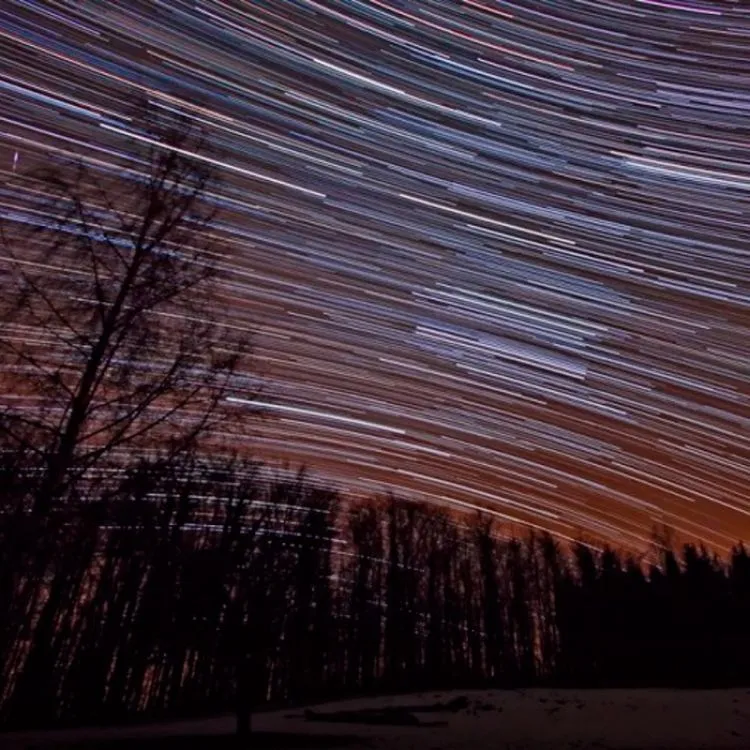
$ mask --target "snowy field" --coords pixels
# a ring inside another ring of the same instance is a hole
[[[532,689],[515,691],[471,691],[435,692],[344,701],[315,707],[256,714],[253,718],[254,737],[249,748],[341,748],[387,750],[476,750],[483,748],[543,750],[596,748],[680,750],[684,748],[750,748],[750,690],[681,691],[653,689],[631,690],[558,690]],[[143,750],[228,747],[234,724],[232,717],[139,726],[0,735],[0,748],[7,750],[55,748],[139,748]]]

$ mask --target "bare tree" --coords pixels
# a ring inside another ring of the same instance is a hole
[[[205,435],[229,387],[237,387],[238,365],[248,350],[246,337],[228,333],[217,318],[215,257],[212,245],[214,178],[203,134],[186,120],[145,108],[129,128],[130,149],[106,164],[92,160],[36,170],[4,187],[5,221],[2,227],[3,258],[0,273],[16,287],[0,301],[0,363],[6,394],[0,397],[0,428],[4,445],[34,458],[37,480],[30,499],[37,517],[55,507],[94,468],[159,449],[176,452]]]

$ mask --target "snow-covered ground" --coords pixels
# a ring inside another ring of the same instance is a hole
[[[302,708],[255,714],[252,728],[261,732],[287,732],[299,735],[356,735],[346,747],[397,750],[477,750],[483,748],[545,750],[571,748],[663,749],[678,750],[685,748],[750,748],[750,689],[698,691],[649,689],[631,690],[560,690],[534,689],[514,691],[472,691],[436,692],[353,700],[314,706],[315,714],[405,707],[407,712],[421,725],[409,726],[387,726],[353,722],[309,720]],[[235,724],[231,716],[209,719],[131,727],[0,734],[0,748],[11,750],[51,747],[74,743],[82,750],[106,740],[132,738],[134,747],[147,738],[204,735],[210,748],[209,736],[232,733]],[[460,710],[440,710],[439,704],[464,697]]]

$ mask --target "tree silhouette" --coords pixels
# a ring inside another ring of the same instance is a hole
[[[36,516],[45,516],[66,496],[75,494],[77,481],[109,462],[149,452],[156,441],[174,451],[188,447],[206,428],[224,396],[247,349],[246,338],[228,334],[217,321],[214,302],[216,271],[209,233],[215,214],[211,201],[215,178],[203,159],[206,146],[203,134],[187,121],[142,106],[127,131],[132,147],[118,169],[103,170],[95,161],[40,168],[6,186],[17,208],[2,227],[3,250],[9,262],[3,273],[14,283],[16,293],[4,295],[1,303],[0,365],[22,402],[6,401],[0,419],[3,446],[35,458],[35,480],[30,504]]]
[[[0,649],[6,679],[2,694],[5,710],[17,716],[103,713],[150,704],[168,705],[184,683],[183,661],[191,656],[185,632],[177,627],[177,610],[191,605],[180,598],[183,557],[195,541],[187,526],[206,482],[196,451],[220,418],[225,432],[230,413],[222,407],[229,390],[253,396],[239,368],[249,353],[247,336],[223,327],[215,306],[219,280],[212,237],[216,182],[203,134],[186,120],[142,104],[125,131],[130,146],[114,167],[87,160],[39,168],[3,186],[15,209],[6,213],[1,235],[5,260],[0,272],[14,292],[0,299],[0,367],[8,387],[0,407],[0,473],[3,479],[0,566]],[[91,690],[69,691],[69,673],[82,677]],[[72,544],[79,554],[67,557]]]
[[[374,687],[379,671],[382,642],[383,577],[384,545],[380,508],[374,503],[360,503],[353,507],[348,517],[346,531],[352,552],[348,562],[348,574],[349,586],[343,594],[348,605],[345,609],[347,618],[347,626],[344,630],[346,642],[346,688],[353,692],[361,689],[368,691]]]

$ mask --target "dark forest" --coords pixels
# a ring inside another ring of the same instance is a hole
[[[292,480],[260,481],[255,465],[235,460],[208,463],[188,454],[170,467],[146,464],[134,469],[102,500],[88,497],[41,518],[21,511],[22,483],[11,465],[3,467],[3,512],[0,528],[1,565],[0,710],[4,727],[107,722],[234,710],[238,699],[249,707],[297,704],[345,695],[442,687],[559,685],[594,686],[725,686],[746,682],[750,676],[750,555],[739,545],[726,564],[701,547],[685,546],[679,554],[656,536],[652,563],[582,543],[564,548],[547,534],[507,538],[483,518],[457,519],[438,509],[392,497],[347,503],[336,492],[318,487],[302,474]]]

